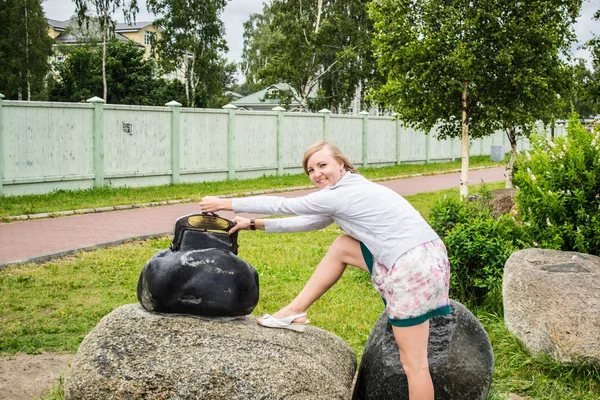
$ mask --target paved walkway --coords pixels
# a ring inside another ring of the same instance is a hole
[[[0,269],[12,263],[39,262],[66,255],[81,250],[87,250],[121,243],[137,238],[145,238],[171,234],[175,220],[183,215],[201,212],[196,202],[180,204],[60,217],[13,222],[0,225]],[[380,183],[403,195],[408,195],[460,186],[460,173],[447,174],[416,177],[382,182]],[[473,170],[469,171],[469,182],[474,184],[504,180],[504,166],[485,169]],[[293,192],[278,193],[273,195],[289,197],[305,195],[312,190],[305,190]],[[232,212],[221,212],[218,214],[228,219],[234,217]]]

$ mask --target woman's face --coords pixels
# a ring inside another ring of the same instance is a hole
[[[309,177],[315,186],[319,188],[329,187],[335,185],[341,178],[345,172],[343,169],[343,162],[335,159],[328,147],[325,147],[314,153],[309,159],[307,163],[307,169]]]

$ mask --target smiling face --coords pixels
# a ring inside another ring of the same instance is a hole
[[[331,150],[327,147],[323,147],[323,148],[314,153],[308,160],[307,165],[307,170],[309,177],[315,186],[322,188],[333,186],[338,182],[345,173],[343,161],[337,159],[332,155]]]

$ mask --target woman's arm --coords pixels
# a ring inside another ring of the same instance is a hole
[[[209,212],[213,213],[218,211],[225,210],[232,211],[232,199],[228,199],[211,196],[204,196],[200,202],[200,207],[203,212]]]
[[[231,205],[234,212],[239,213],[245,212],[272,215],[332,215],[345,202],[339,194],[327,189],[324,189],[317,192],[310,193],[305,196],[289,198],[278,196],[257,196],[231,199]]]
[[[303,215],[294,217],[269,219],[264,221],[266,233],[280,233],[303,232],[313,231],[325,228],[334,222],[330,216],[326,215]]]

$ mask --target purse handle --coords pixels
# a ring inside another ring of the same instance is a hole
[[[174,226],[174,236],[170,248],[173,251],[177,251],[180,247],[184,230],[192,230],[204,232],[209,231],[225,231],[227,234],[231,228],[235,226],[234,222],[225,218],[221,217],[215,213],[208,213],[202,212],[198,214],[188,214],[177,219]],[[232,242],[232,252],[237,255],[238,249],[237,239],[238,235],[238,231],[228,235]]]

